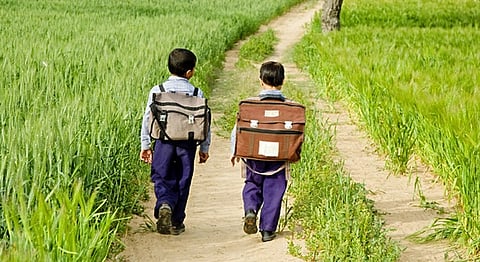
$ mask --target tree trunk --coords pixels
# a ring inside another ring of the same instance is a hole
[[[341,8],[343,1],[344,0],[325,0],[323,7],[322,22],[322,30],[325,34],[332,31],[336,31],[340,30],[340,16]]]

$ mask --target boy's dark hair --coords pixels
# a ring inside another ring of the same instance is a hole
[[[186,49],[180,48],[176,48],[170,52],[168,59],[168,68],[171,74],[179,76],[184,77],[188,70],[193,70],[196,65],[196,61],[197,59],[195,55],[192,51]]]
[[[269,61],[262,64],[260,70],[260,79],[266,84],[276,87],[283,85],[284,77],[284,68],[282,64],[274,61]]]

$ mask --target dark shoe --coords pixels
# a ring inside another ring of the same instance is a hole
[[[257,232],[258,231],[256,222],[257,218],[256,213],[252,210],[248,210],[244,218],[244,225],[243,229],[245,233],[249,234],[253,234]]]
[[[261,231],[262,238],[262,242],[265,242],[273,240],[276,237],[276,233],[273,231]]]
[[[161,234],[170,234],[171,222],[171,216],[172,212],[170,206],[164,202],[159,209],[158,214],[157,227],[157,231]]]
[[[185,226],[183,223],[177,226],[172,226],[170,229],[170,233],[173,235],[178,235],[184,232],[185,232]]]

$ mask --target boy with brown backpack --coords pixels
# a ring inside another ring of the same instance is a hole
[[[257,217],[260,213],[259,227],[263,242],[269,241],[275,238],[280,215],[282,199],[287,187],[287,180],[289,176],[289,163],[299,161],[305,123],[305,107],[298,103],[286,99],[281,90],[284,80],[284,68],[282,64],[272,61],[262,63],[260,70],[260,81],[262,89],[258,97],[250,98],[240,102],[236,124],[231,136],[232,154],[231,161],[232,165],[242,159],[242,176],[246,178],[242,194],[245,214],[243,228],[245,233],[252,234],[257,233]]]

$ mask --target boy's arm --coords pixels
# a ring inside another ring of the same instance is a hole
[[[235,124],[231,132],[230,141],[231,156],[234,156],[235,151],[236,135],[236,124]]]
[[[231,156],[230,160],[233,167],[235,164],[235,159],[237,163],[238,161],[239,163],[240,158],[234,156],[235,151],[236,137],[236,124],[235,124],[231,132],[230,141],[231,152]]]
[[[205,163],[209,157],[209,153],[208,155],[210,143],[211,138],[211,134],[210,129],[207,135],[207,139],[203,142],[200,144],[199,157],[199,163]]]
[[[151,164],[152,162],[153,157],[151,148],[146,150],[141,150],[140,155],[140,160],[141,160],[146,163]]]
[[[149,128],[150,112],[150,102],[152,98],[152,94],[149,94],[149,99],[143,115],[142,123],[140,135],[141,145],[141,149],[144,150],[150,149],[150,145],[151,141],[149,132]]]
[[[209,157],[209,154],[204,152],[199,151],[199,163],[205,163]]]
[[[208,151],[209,153],[209,148],[211,141],[211,130],[209,129],[207,134],[207,138],[200,144],[199,157],[199,163],[205,163],[209,157]]]
[[[142,120],[142,124],[140,134],[141,149],[140,154],[140,159],[146,163],[151,163],[152,161],[152,151],[150,147],[151,141],[149,130],[150,106],[153,96],[153,88],[149,93],[144,113]]]

